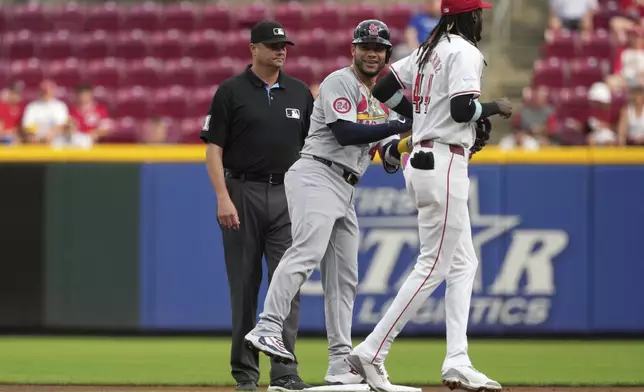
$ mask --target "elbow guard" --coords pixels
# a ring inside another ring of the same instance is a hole
[[[392,71],[389,71],[386,75],[377,82],[372,91],[373,96],[388,107],[392,109],[399,104],[404,95],[401,92],[399,97],[396,93],[402,88]]]
[[[483,110],[482,106],[474,96],[470,94],[466,95],[462,95],[454,97],[450,100],[450,113],[452,118],[459,123],[471,123],[477,121],[481,116]]]

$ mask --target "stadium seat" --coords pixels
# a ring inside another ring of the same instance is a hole
[[[199,10],[194,3],[185,1],[187,2],[181,2],[174,4],[168,4],[163,7],[162,14],[162,25],[163,29],[169,29],[167,30],[175,29],[182,32],[191,32],[197,30],[199,23]]]
[[[350,44],[352,39],[352,35],[353,27],[350,31],[346,29],[342,29],[329,33],[327,37],[326,50],[326,57],[329,59],[334,59],[334,58],[351,56],[350,48]]]
[[[224,45],[220,37],[221,33],[214,30],[206,30],[204,31],[196,32],[188,35],[185,40],[185,56],[198,60],[214,60],[219,58],[222,54]]]
[[[82,73],[84,66],[77,58],[68,58],[67,59],[58,61],[53,61],[49,63],[45,70],[46,77],[56,81],[57,85],[64,88],[74,89],[83,79],[83,75]]]
[[[156,3],[147,1],[129,7],[126,9],[125,14],[120,27],[122,31],[126,31],[138,29],[143,31],[150,32],[158,31],[162,28],[161,21],[161,7]]]
[[[271,19],[271,13],[269,7],[265,4],[258,1],[242,7],[236,10],[237,18],[236,22],[239,29],[248,29],[252,28],[255,24],[263,20]]]
[[[11,63],[10,72],[10,79],[16,81],[22,81],[26,88],[37,88],[44,77],[42,63],[37,59],[33,58],[28,60],[16,60]]]
[[[200,62],[197,66],[200,72],[203,84],[208,85],[221,84],[224,80],[233,76],[241,72],[243,65],[229,58],[224,58],[220,60]]]
[[[583,125],[578,119],[564,117],[558,119],[558,129],[556,133],[556,139],[563,145],[573,146],[586,145],[586,136],[583,130]]]
[[[182,136],[181,124],[183,119],[179,118],[164,118],[167,125],[167,131],[168,129],[166,140],[167,143],[180,143]]]
[[[2,86],[6,86],[9,81],[10,73],[10,63],[7,62],[0,59],[0,85]]]
[[[8,29],[6,13],[7,13],[5,9],[1,3],[0,5],[0,34],[4,34]]]
[[[4,48],[3,52],[5,58],[12,60],[23,60],[35,57],[36,53],[36,43],[37,39],[34,34],[26,30],[24,30],[17,32],[12,32],[4,34],[1,41],[2,45]]]
[[[289,35],[291,35],[295,32],[304,29],[309,29],[310,27],[305,8],[298,1],[290,1],[287,3],[276,3],[274,11],[274,19],[283,25]]]
[[[558,115],[567,118],[572,118],[582,123],[586,122],[588,118],[589,108],[589,104],[587,94],[587,89],[583,87],[572,88],[562,89],[560,95],[560,100],[557,111]]]
[[[184,56],[185,42],[185,36],[177,30],[170,30],[166,31],[162,31],[152,34],[149,38],[150,56],[165,60],[172,59],[178,59]]]
[[[52,21],[55,32],[56,31],[64,30],[73,32],[82,31],[84,27],[85,19],[85,8],[74,2],[58,4],[53,4],[46,10],[46,17]]]
[[[196,118],[199,117],[203,118],[207,114],[212,100],[217,89],[217,85],[213,85],[209,87],[194,88],[196,89],[190,91],[190,104],[187,110],[187,116]]]
[[[112,113],[114,109],[115,98],[116,94],[116,90],[108,88],[101,86],[95,86],[93,90],[94,97],[96,101],[101,103],[105,106],[109,113]]]
[[[412,16],[414,9],[412,5],[404,3],[388,3],[383,7],[382,12],[382,17],[390,29],[399,29],[404,30],[407,26]]]
[[[152,97],[152,114],[155,115],[174,118],[183,118],[187,116],[187,112],[189,100],[188,99],[189,93],[183,86],[174,86],[169,88],[157,90]],[[192,104],[192,99],[190,99],[190,104]]]
[[[188,144],[203,143],[200,139],[201,129],[203,121],[203,116],[201,117],[184,119],[181,124],[181,135],[180,142]]]
[[[542,86],[557,88],[561,88],[566,86],[566,72],[564,64],[562,61],[556,58],[551,58],[547,60],[537,60],[534,64],[534,70],[532,84],[533,87]]]
[[[162,68],[160,71],[161,75],[160,77],[163,84],[168,86],[177,85],[188,87],[195,87],[200,86],[200,76],[198,71],[195,66],[195,62],[192,58],[186,57],[185,58],[166,61],[162,63]]]
[[[215,4],[205,4],[201,10],[201,16],[198,30],[207,30],[228,31],[235,27],[235,19],[233,15],[233,11],[228,7],[221,4],[213,3]]]
[[[75,41],[75,49],[76,55],[80,58],[88,60],[94,60],[103,59],[112,56],[112,47],[113,39],[104,31],[98,30],[93,32],[82,35],[77,38],[73,38]]]
[[[610,29],[610,21],[614,16],[618,16],[621,13],[617,4],[613,2],[608,2],[600,6],[599,11],[595,13],[594,18],[594,29]]]
[[[147,34],[140,30],[132,30],[134,31],[120,33],[115,38],[115,42],[112,55],[117,58],[128,59],[141,59],[150,56],[149,46],[147,40]]]
[[[27,4],[15,4],[6,8],[8,29],[11,31],[16,31],[25,29],[33,33],[38,33],[52,31],[53,27],[52,21],[46,16],[42,5],[38,3],[29,3]]]
[[[329,74],[337,70],[350,65],[351,63],[351,58],[347,57],[338,57],[336,58],[331,58],[320,62],[319,67],[319,77],[320,81],[324,80]]]
[[[596,82],[602,81],[606,73],[601,62],[594,58],[590,58],[586,59],[581,59],[571,63],[569,83],[570,86],[581,86],[588,87]]]
[[[123,75],[121,81],[121,87],[143,86],[149,88],[157,88],[162,86],[161,73],[161,61],[152,57],[141,60],[137,60],[128,62],[124,69]]]
[[[250,61],[251,55],[248,45],[250,38],[248,31],[240,30],[242,31],[237,31],[225,33],[221,36],[222,53],[225,53],[225,56],[238,59],[242,59]]]
[[[343,26],[347,27],[354,28],[362,21],[369,19],[376,19],[380,20],[382,18],[379,6],[374,4],[364,3],[350,3],[345,6],[344,17],[343,22]]]
[[[295,57],[305,57],[323,59],[327,57],[327,49],[328,35],[324,30],[317,28],[309,31],[304,31],[294,36],[295,46],[291,48],[288,48],[288,58],[292,59]]]
[[[285,67],[285,71],[290,75],[300,80],[308,85],[319,81],[319,67],[309,59],[305,58],[301,58],[295,61],[287,61]]]
[[[139,86],[131,88],[127,88],[119,90],[116,95],[114,114],[115,117],[132,117],[136,119],[141,119],[148,118],[151,114],[151,108],[149,96],[149,91]]]
[[[130,117],[117,118],[114,127],[110,133],[99,140],[100,143],[134,143],[138,142],[142,123],[139,119]]]
[[[102,59],[88,62],[85,73],[86,78],[96,86],[100,86],[113,89],[119,87],[121,83],[121,77],[123,66],[122,62],[109,57]]]
[[[343,14],[339,5],[332,3],[327,3],[323,2],[313,4],[309,9],[309,13],[310,27],[315,28],[322,28],[326,30],[335,30],[341,28],[343,20]]]
[[[600,59],[607,59],[612,60],[615,53],[615,47],[616,45],[607,30],[601,30],[601,29],[589,34],[582,34],[580,41],[580,57],[592,57]]]
[[[104,30],[108,32],[115,32],[120,29],[122,16],[120,11],[115,2],[108,1],[104,3],[97,3],[88,6],[85,19],[84,30],[89,32],[99,30]]]
[[[546,58],[554,57],[562,59],[571,59],[577,57],[578,53],[578,44],[579,38],[577,33],[572,32],[569,30],[563,30],[559,32],[549,30],[544,33],[545,37],[545,42],[542,47],[542,57]]]
[[[56,32],[42,34],[38,44],[38,58],[46,60],[59,60],[74,56],[74,44],[72,40],[72,37],[68,31],[63,30]]]

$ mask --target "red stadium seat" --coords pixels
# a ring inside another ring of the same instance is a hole
[[[121,83],[121,78],[123,71],[123,63],[113,58],[109,58],[91,61],[87,64],[86,68],[85,75],[89,82],[96,86],[100,86],[113,89],[119,87]]]
[[[42,35],[39,41],[39,45],[38,54],[39,58],[46,60],[59,60],[74,56],[74,44],[72,40],[72,37],[68,31],[61,31],[50,33],[46,33]]]
[[[182,86],[174,86],[170,88],[157,90],[152,99],[152,105],[153,107],[152,114],[165,117],[178,118],[182,118],[187,117],[188,107],[189,103],[188,96],[190,96],[190,104],[193,104],[191,94]]]
[[[121,25],[122,19],[121,10],[117,7],[117,3],[110,1],[103,3],[93,4],[87,8],[84,29],[87,31],[104,30],[110,32],[115,32],[119,30]]]
[[[288,57],[292,59],[294,57],[305,57],[323,59],[327,57],[327,51],[328,35],[324,30],[317,28],[316,29],[305,31],[293,37],[296,45],[288,48]]]
[[[139,140],[139,136],[142,123],[140,119],[129,117],[122,117],[124,118],[119,118],[115,121],[115,125],[110,133],[99,140],[99,143],[135,143]]]
[[[158,31],[162,28],[161,19],[161,7],[156,3],[146,1],[127,8],[125,12],[125,16],[121,24],[121,30],[125,31],[138,29],[143,31],[150,32]]]
[[[290,1],[287,3],[279,3],[275,5],[274,14],[273,18],[284,26],[288,34],[292,35],[296,31],[309,28],[306,11],[302,4],[296,1]],[[299,42],[295,42],[297,46]]]
[[[115,117],[132,117],[136,119],[144,119],[150,117],[151,113],[151,108],[149,96],[150,92],[139,86],[119,90],[116,96],[114,114]]]
[[[6,85],[9,81],[9,71],[10,67],[9,63],[2,60],[0,60],[0,85],[2,86],[6,86]]]
[[[319,80],[320,82],[326,78],[330,74],[335,71],[348,66],[351,65],[351,58],[347,57],[337,57],[320,62],[319,75]]]
[[[578,88],[566,89],[562,89],[560,95],[560,101],[558,106],[557,113],[560,117],[572,118],[582,123],[586,122],[588,118],[589,108],[589,104],[587,94],[587,89],[583,87],[576,87]]]
[[[134,30],[130,32],[124,32],[117,35],[114,46],[112,55],[117,58],[130,59],[141,59],[150,56],[149,46],[147,40],[147,36],[142,30]]]
[[[249,38],[248,32],[243,31],[238,31],[226,33],[221,36],[222,45],[225,56],[238,59],[251,60],[251,54],[248,46]]]
[[[185,49],[185,36],[177,30],[169,30],[167,31],[159,32],[152,35],[149,39],[150,52],[151,56],[162,59],[178,59],[183,57]]]
[[[228,31],[235,27],[235,19],[233,16],[233,12],[230,8],[220,4],[207,4],[202,8],[199,30],[207,30]]]
[[[161,79],[162,66],[160,60],[153,58],[145,58],[147,59],[128,62],[124,70],[121,82],[121,87],[143,86],[149,88],[157,88],[162,86],[163,82]]]
[[[190,101],[191,103],[188,107],[187,116],[196,118],[199,117],[203,118],[207,114],[212,100],[217,89],[217,84],[210,87],[206,87],[196,88],[193,90],[191,90],[190,97]]]
[[[563,30],[559,32],[549,30],[545,32],[545,42],[542,48],[542,56],[546,58],[555,57],[562,59],[568,59],[575,58],[578,54],[579,38],[578,34],[567,30]]]
[[[615,49],[616,45],[613,39],[607,31],[601,29],[589,34],[582,34],[580,42],[580,57],[594,57],[600,59],[608,59],[612,60],[615,54]]]
[[[382,10],[382,17],[390,29],[399,29],[404,30],[407,26],[413,14],[414,8],[411,4],[401,3],[387,3]]]
[[[23,31],[4,34],[1,41],[4,48],[4,57],[10,60],[25,60],[36,56],[36,37],[30,32],[26,30],[21,30]]]
[[[562,145],[573,146],[586,145],[586,136],[583,130],[583,123],[576,119],[567,117],[562,117],[558,119],[558,128],[556,134],[556,138]]]
[[[183,120],[181,124],[181,135],[180,142],[186,144],[203,143],[200,139],[201,130],[203,121],[203,116],[196,118],[188,118]]]
[[[85,8],[80,6],[78,3],[71,2],[57,5],[53,5],[49,7],[46,13],[46,16],[53,24],[55,31],[64,30],[75,32],[83,30],[85,21]]]
[[[112,37],[108,35],[105,31],[98,30],[91,33],[85,34],[76,39],[75,45],[76,47],[75,51],[77,56],[82,59],[91,60],[102,59],[111,56],[113,51],[112,45],[113,41]]]
[[[353,27],[350,33],[348,33],[348,30],[338,30],[333,32],[329,32],[327,36],[326,53],[326,57],[330,59],[338,57],[346,57],[351,56],[351,42]]]
[[[112,113],[114,108],[115,98],[116,94],[116,90],[108,88],[101,86],[95,86],[93,90],[95,100],[103,104],[107,109],[109,113]]]
[[[17,60],[12,62],[10,68],[10,80],[23,82],[26,88],[35,88],[39,86],[44,77],[42,63],[37,59],[33,58],[28,60]]]
[[[170,86],[175,85],[179,85],[187,87],[195,87],[200,86],[200,75],[198,70],[195,66],[195,63],[192,58],[187,57],[177,60],[170,60],[162,63],[161,76],[162,83]]]
[[[185,51],[185,55],[196,60],[214,60],[220,58],[223,52],[223,45],[221,37],[221,33],[213,30],[205,30],[205,31],[193,33],[186,37],[185,44],[186,46]]]
[[[4,9],[2,4],[0,4],[0,33],[4,34],[8,29],[7,19],[6,14],[7,13],[5,7]]]
[[[569,85],[572,86],[581,86],[588,87],[596,82],[602,81],[606,73],[605,68],[607,66],[602,66],[601,62],[594,58],[590,58],[577,61],[571,63]]]
[[[55,81],[59,87],[74,89],[83,79],[83,75],[82,72],[85,66],[77,59],[73,58],[69,58],[64,60],[50,62],[46,68],[45,72],[47,77]]]
[[[287,61],[285,65],[285,71],[290,75],[295,78],[300,80],[308,85],[309,85],[318,81],[319,68],[310,60],[306,58],[302,58],[296,61]]]
[[[197,30],[199,23],[199,10],[195,4],[191,2],[182,2],[174,4],[168,4],[163,7],[162,14],[162,25],[163,29],[175,29],[184,32],[191,32]]]
[[[565,87],[567,82],[565,64],[557,58],[551,58],[547,60],[539,60],[535,61],[532,83],[532,87],[541,86],[560,88]]]
[[[328,30],[334,30],[342,27],[343,14],[339,5],[332,3],[315,3],[310,7],[309,12],[310,28],[322,28]]]
[[[248,29],[252,28],[255,24],[263,20],[269,19],[271,18],[269,6],[260,2],[255,2],[242,7],[241,9],[236,10],[237,18],[236,22],[238,28],[243,29]]]
[[[619,7],[616,3],[612,2],[608,2],[600,7],[599,11],[595,13],[594,18],[594,29],[610,29],[610,21],[613,17],[618,16],[621,14]]]
[[[51,19],[47,18],[44,10],[41,4],[35,3],[30,3],[28,4],[16,4],[7,9],[7,17],[8,29],[12,31],[16,31],[25,29],[33,33],[39,33],[53,30],[53,25]]]
[[[202,62],[197,65],[201,75],[203,85],[209,85],[220,84],[225,80],[241,72],[242,68],[240,68],[241,64],[237,61],[235,61],[229,58],[225,58],[220,60]]]
[[[380,20],[382,18],[381,14],[380,7],[374,4],[364,3],[351,3],[346,5],[345,9],[345,13],[343,21],[343,26],[354,28],[362,21],[369,19],[376,19]]]

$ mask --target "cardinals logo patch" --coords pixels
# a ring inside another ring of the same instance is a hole
[[[369,27],[369,31],[370,35],[374,36],[378,36],[378,34],[380,30],[379,26],[378,26],[375,24],[370,24]]]

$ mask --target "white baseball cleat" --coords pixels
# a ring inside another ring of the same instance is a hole
[[[245,337],[246,344],[253,350],[261,351],[262,352],[271,358],[279,362],[286,363],[295,362],[295,356],[287,350],[281,336],[262,336],[255,334],[251,331]]]
[[[335,375],[326,375],[324,380],[327,385],[343,385],[360,384],[364,382],[364,378],[356,371],[353,369],[346,373]]]
[[[388,374],[385,369],[383,364],[373,364],[364,360],[358,356],[353,354],[349,354],[346,359],[347,362],[353,370],[358,372],[375,392],[396,392],[396,388],[391,383],[388,378]]]
[[[446,370],[442,375],[442,384],[452,390],[458,389],[467,391],[484,392],[498,392],[502,390],[501,384],[491,379],[471,366],[459,366]]]

